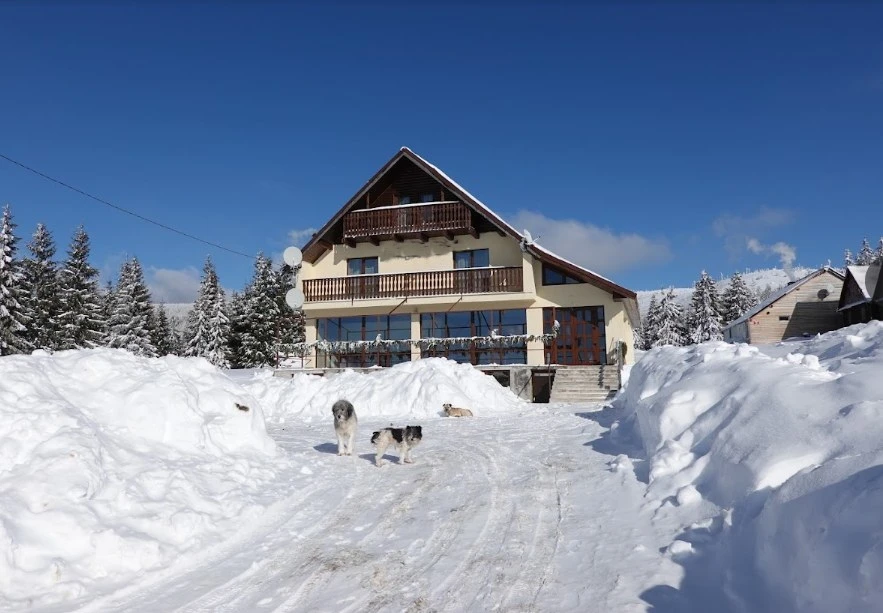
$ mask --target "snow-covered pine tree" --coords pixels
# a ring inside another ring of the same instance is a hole
[[[642,321],[637,327],[633,328],[633,343],[635,348],[643,350],[645,343],[643,338],[645,321]]]
[[[659,317],[660,313],[659,308],[659,304],[656,298],[656,294],[652,294],[647,314],[644,320],[642,328],[643,350],[649,350],[654,346],[658,336]]]
[[[31,256],[22,260],[22,282],[23,292],[22,301],[25,312],[25,317],[29,322],[26,337],[32,347],[54,351],[62,346],[61,317],[62,307],[57,265],[54,259],[56,247],[51,234],[43,223],[39,223],[28,245]]]
[[[277,299],[280,313],[279,342],[285,344],[299,343],[305,341],[305,317],[302,309],[293,309],[286,303],[286,293],[295,286],[296,278],[295,271],[288,265],[283,263],[278,272],[277,286],[278,290],[278,295]]]
[[[157,356],[175,355],[177,343],[174,332],[170,324],[164,305],[160,304],[153,307],[151,314],[151,339],[156,351]]]
[[[17,238],[14,233],[15,226],[9,205],[7,204],[0,219],[0,356],[24,353],[31,349],[26,337],[27,331],[24,309],[21,298],[22,287],[21,282],[22,275],[19,269],[19,263],[15,260]]]
[[[883,237],[881,237],[878,242],[878,246],[875,252],[875,263],[883,264]]]
[[[847,248],[844,253],[844,267],[846,267],[854,265],[854,262],[851,251]]]
[[[276,358],[276,346],[279,341],[281,315],[278,296],[280,292],[279,280],[273,269],[271,260],[259,253],[255,262],[253,277],[245,291],[244,317],[245,324],[241,339],[241,355],[243,364],[248,367],[257,367],[275,364]]]
[[[687,318],[689,330],[689,341],[694,344],[712,340],[722,340],[722,323],[720,302],[715,284],[704,269],[694,286],[689,313]]]
[[[81,225],[76,231],[67,253],[67,259],[59,271],[61,340],[59,344],[59,349],[89,348],[101,344],[107,322],[105,318],[101,296],[98,285],[98,271],[89,264],[90,249],[89,237]]]
[[[653,346],[673,345],[676,346],[682,346],[686,344],[687,339],[684,330],[684,316],[682,307],[677,303],[674,293],[673,288],[670,288],[663,296],[659,304],[659,315],[657,331],[657,337]]]
[[[722,326],[725,326],[739,318],[752,309],[757,303],[757,297],[745,282],[740,273],[736,272],[732,276],[728,285],[721,297]]]
[[[209,256],[204,266],[203,274],[197,299],[191,312],[188,327],[188,344],[184,354],[193,357],[203,357],[216,366],[228,368],[230,364],[227,356],[229,333],[229,323],[223,290],[220,286],[214,266]]]
[[[228,316],[230,323],[230,331],[228,339],[228,358],[232,368],[241,368],[245,366],[245,362],[242,351],[243,336],[246,332],[248,327],[248,322],[246,316],[246,301],[244,293],[233,291],[228,302]]]
[[[108,345],[113,348],[122,348],[138,355],[149,357],[156,357],[156,349],[151,339],[151,305],[149,293],[143,277],[143,271],[137,258],[133,258],[124,263],[110,302]]]
[[[872,264],[875,258],[875,252],[870,246],[868,239],[865,237],[862,241],[861,247],[859,253],[857,254],[855,264],[861,266],[866,266]]]

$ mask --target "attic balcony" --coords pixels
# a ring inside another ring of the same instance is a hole
[[[439,296],[470,294],[523,292],[523,267],[488,267],[407,273],[360,275],[331,278],[307,279],[302,282],[306,302]]]
[[[424,242],[431,236],[446,236],[451,239],[456,235],[469,233],[477,238],[478,233],[472,225],[471,210],[460,201],[445,201],[353,210],[343,217],[343,239],[346,244],[353,245],[358,242],[371,242],[377,245],[382,239],[402,241],[406,238],[418,238]]]

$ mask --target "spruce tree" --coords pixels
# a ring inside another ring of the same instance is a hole
[[[31,256],[23,260],[22,265],[24,295],[22,297],[26,318],[29,322],[26,337],[32,347],[52,351],[61,347],[63,341],[61,320],[62,308],[57,264],[54,260],[56,248],[53,238],[44,224],[39,223],[28,245]]]
[[[90,249],[89,237],[81,225],[76,231],[67,253],[67,259],[59,272],[59,280],[61,311],[60,319],[61,329],[61,340],[59,344],[60,349],[90,348],[101,344],[105,332],[106,320],[98,284],[98,271],[89,264]]]
[[[5,205],[0,224],[0,356],[24,353],[30,351],[30,345],[27,340],[27,323],[22,302],[22,274],[19,269],[19,263],[15,260],[17,239],[14,233],[15,227],[9,205]]]
[[[275,364],[276,358],[276,346],[279,341],[281,312],[279,296],[280,290],[278,277],[273,270],[271,261],[262,254],[258,254],[255,264],[253,277],[245,292],[244,317],[246,323],[241,338],[241,356],[243,364],[248,367],[257,367]]]
[[[860,250],[856,257],[856,265],[865,266],[872,264],[875,258],[875,254],[871,247],[867,238],[865,237],[862,241]]]
[[[246,306],[244,293],[234,291],[228,303],[228,315],[230,322],[230,333],[228,339],[228,358],[232,368],[241,368],[245,366],[245,361],[242,350],[243,336],[246,332],[248,327],[248,322],[246,316]]]
[[[715,283],[703,269],[699,280],[695,284],[688,316],[689,340],[695,344],[711,340],[722,340],[722,332],[721,309]]]
[[[204,268],[198,296],[190,315],[188,330],[188,344],[184,355],[195,357],[203,357],[218,367],[230,367],[227,355],[229,336],[229,323],[223,290],[220,286],[216,272],[210,258],[207,258]]]
[[[883,237],[881,237],[878,242],[878,246],[875,252],[875,263],[883,264]]]
[[[847,248],[844,253],[844,267],[846,267],[854,265],[854,262],[851,251]]]
[[[756,306],[757,302],[757,297],[745,282],[740,273],[737,272],[733,274],[727,287],[724,291],[721,298],[721,304],[722,322],[724,326],[728,325],[742,316]]]
[[[177,343],[163,304],[154,306],[151,312],[151,339],[156,351],[157,356],[175,355]]]
[[[658,337],[659,315],[660,315],[659,304],[656,298],[656,294],[652,294],[650,302],[643,326],[642,335],[643,344],[642,349],[649,350],[654,346]]]
[[[305,338],[305,317],[302,309],[293,309],[286,303],[286,295],[289,290],[295,287],[296,281],[296,271],[286,264],[282,264],[278,272],[278,279],[277,283],[279,311],[280,311],[279,342],[283,344],[290,344],[304,342]]]
[[[156,349],[152,342],[151,325],[151,306],[149,292],[143,277],[143,271],[137,258],[133,258],[122,265],[119,278],[110,300],[109,334],[108,345],[113,348],[123,348],[137,355],[152,357],[156,356]]]
[[[659,305],[659,315],[656,338],[653,346],[661,346],[668,345],[681,346],[685,345],[687,339],[684,330],[684,320],[683,309],[676,301],[673,288],[669,288],[662,298]]]

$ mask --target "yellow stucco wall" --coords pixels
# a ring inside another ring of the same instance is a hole
[[[412,338],[420,338],[420,314],[429,312],[498,309],[526,309],[527,334],[543,334],[543,307],[568,307],[603,306],[606,322],[605,334],[608,356],[612,359],[615,341],[621,340],[627,344],[626,364],[634,361],[634,340],[623,303],[614,300],[611,293],[588,283],[553,286],[542,286],[542,264],[532,256],[522,252],[516,239],[493,232],[481,234],[477,240],[471,236],[459,236],[452,241],[442,238],[434,238],[425,243],[417,241],[382,241],[379,246],[361,242],[354,247],[339,245],[325,252],[313,265],[305,261],[299,277],[299,286],[303,280],[347,276],[347,259],[355,257],[378,257],[379,274],[403,273],[453,269],[453,251],[488,248],[491,266],[521,266],[523,270],[523,291],[519,292],[420,297],[404,299],[341,300],[307,303],[304,308],[306,315],[306,342],[316,341],[316,318],[380,314],[412,314]],[[545,363],[543,343],[528,343],[527,354],[528,365],[540,365]],[[412,358],[419,358],[419,349],[413,349]]]

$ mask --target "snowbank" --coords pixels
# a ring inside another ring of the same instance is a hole
[[[0,358],[0,605],[37,605],[79,598],[100,583],[105,586],[123,583],[143,571],[163,567],[182,554],[200,549],[262,510],[260,487],[274,476],[278,461],[274,441],[267,435],[260,406],[244,390],[205,360],[176,358],[150,359],[136,357],[122,350],[98,349]],[[237,409],[236,402],[249,407],[248,412]]]
[[[728,551],[731,564],[726,573],[733,585],[731,595],[750,611],[879,611],[883,606],[883,484],[883,327],[883,321],[848,327],[807,341],[782,343],[762,350],[752,346],[709,343],[687,348],[665,347],[651,350],[631,368],[627,384],[614,403],[628,415],[619,428],[633,427],[648,456],[649,468],[648,494],[661,503],[670,500],[694,502],[697,494],[724,509],[733,509]]]
[[[449,402],[455,406],[470,408],[477,417],[491,413],[509,411],[525,406],[526,402],[491,377],[466,364],[461,364],[445,358],[426,358],[371,372],[358,372],[350,370],[324,376],[297,374],[292,378],[273,377],[271,371],[265,371],[241,383],[264,407],[268,421],[276,423],[292,418],[305,421],[331,421],[331,406],[339,397],[352,401],[360,418],[379,418],[418,419],[442,416],[442,403]]]

